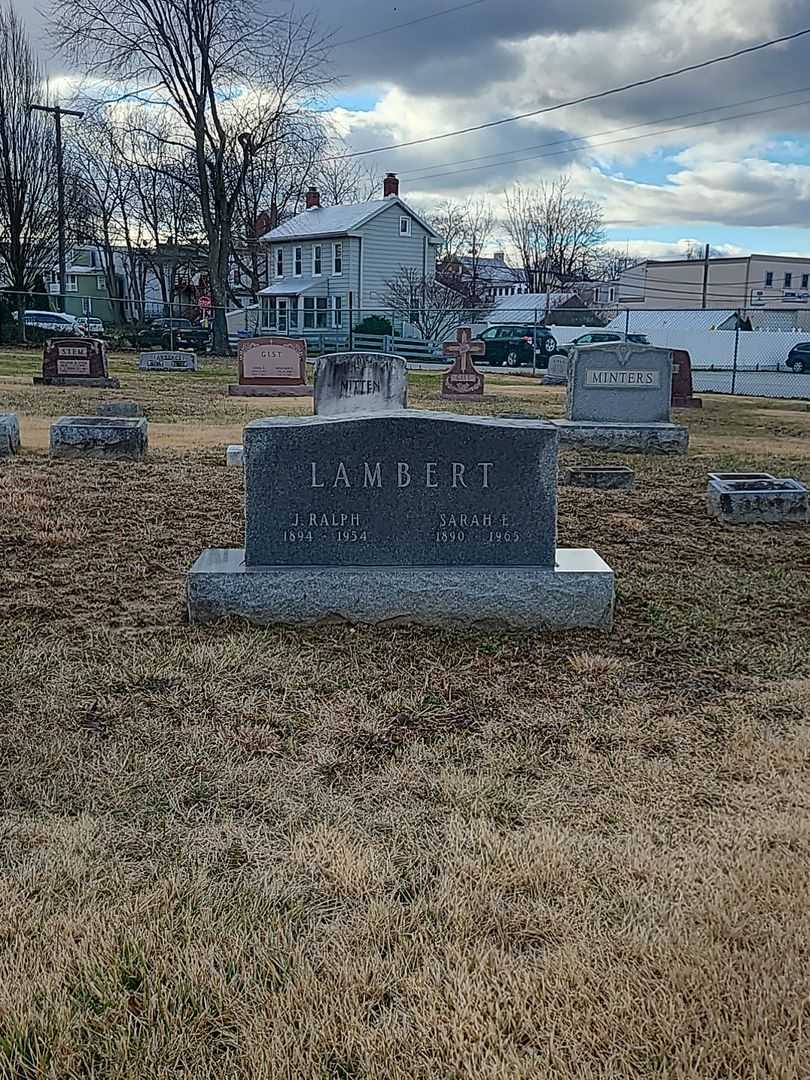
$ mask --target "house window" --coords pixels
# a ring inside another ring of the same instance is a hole
[[[333,328],[342,328],[342,297],[338,295],[333,297]]]
[[[298,246],[294,248],[294,276],[302,276],[302,248]]]
[[[322,245],[315,245],[313,249],[313,276],[319,276],[322,274]]]
[[[98,275],[96,279],[96,285],[98,291],[106,291],[107,286],[105,277],[102,275]]]
[[[66,277],[66,283],[65,287],[67,292],[78,292],[78,277],[74,274],[68,274]]]
[[[615,298],[615,289],[616,288],[612,287],[609,290],[609,302],[614,302]]]
[[[338,275],[342,274],[342,242],[336,242],[333,246],[333,271],[334,275]]]
[[[801,289],[807,289],[810,284],[810,274],[803,274],[801,280]]]
[[[326,329],[328,326],[328,297],[318,297],[316,300],[316,329]]]
[[[276,311],[275,298],[264,296],[261,299],[262,327],[266,329],[274,329],[276,325]]]
[[[787,289],[791,288],[792,284],[792,273],[785,273],[784,278],[784,288]]]
[[[279,248],[276,253],[276,277],[283,277],[283,249]]]
[[[402,236],[411,236],[411,219],[402,215],[399,220],[399,234]]]
[[[774,276],[773,272],[767,272],[765,276],[765,287],[773,287],[773,282]]]
[[[313,297],[304,297],[303,304],[303,329],[314,329],[315,322],[314,321],[314,310],[315,302]]]

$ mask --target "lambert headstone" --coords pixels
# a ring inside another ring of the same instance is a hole
[[[70,338],[51,339],[46,342],[43,355],[42,375],[33,379],[35,384],[116,388],[120,385],[118,380],[109,377],[106,349],[106,345],[102,340],[84,337],[68,337]]]
[[[475,368],[472,360],[472,356],[484,356],[486,348],[485,342],[472,339],[471,328],[463,327],[457,330],[456,341],[445,342],[443,348],[444,356],[455,357],[452,367],[443,374],[441,398],[445,400],[459,400],[482,399],[484,390],[484,375]]]
[[[138,364],[139,370],[168,372],[183,371],[196,371],[198,367],[196,354],[192,352],[179,350],[180,351],[146,351],[139,354]]]
[[[131,419],[95,416],[91,417],[61,417],[53,423],[50,429],[49,452],[51,456],[65,458],[86,457],[109,460],[143,460],[148,446],[148,423],[145,418]]]
[[[239,342],[238,362],[239,366],[239,383],[229,385],[229,394],[239,396],[311,396],[314,388],[306,383],[306,364],[307,348],[305,340],[269,336],[243,339]]]
[[[557,432],[545,421],[514,421],[405,410],[382,415],[273,417],[251,422],[245,427],[246,548],[205,551],[189,573],[187,593],[191,620],[204,621],[237,614],[259,623],[305,623],[327,621],[463,624],[491,622],[552,628],[611,625],[613,573],[592,549],[556,549]]]
[[[15,454],[19,451],[20,445],[20,431],[18,418],[15,412],[10,412],[6,413],[0,413],[0,456],[7,456]]]
[[[688,429],[671,423],[672,354],[670,350],[627,342],[612,342],[574,348],[569,362],[567,388],[567,419],[554,422],[559,429],[562,445],[619,452],[662,453],[685,453],[688,445]]]
[[[317,415],[346,415],[354,413],[375,413],[401,410],[407,406],[407,369],[405,360],[399,356],[365,352],[330,353],[322,356],[316,365],[314,401],[314,410]]]

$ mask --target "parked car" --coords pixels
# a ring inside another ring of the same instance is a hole
[[[535,364],[540,367],[547,367],[548,357],[557,350],[556,340],[547,328],[530,324],[511,324],[491,327],[479,334],[477,339],[486,343],[486,355],[478,361],[485,364],[515,367]]]
[[[104,330],[104,325],[101,319],[91,316],[82,316],[77,319],[78,324],[82,327],[89,336],[95,337],[99,337],[103,336]]]
[[[35,328],[58,335],[68,336],[73,335],[84,336],[84,331],[77,317],[66,313],[30,309],[23,312],[23,320],[26,328]],[[18,318],[15,312],[13,317]]]
[[[138,348],[146,350],[156,348],[169,350],[180,349],[205,350],[210,342],[210,330],[195,324],[191,320],[182,318],[158,318],[152,320],[134,335],[132,339],[134,345]]]
[[[790,351],[787,358],[787,366],[792,369],[795,373],[810,373],[810,342],[796,344]]]
[[[576,347],[594,344],[614,342],[627,342],[649,346],[650,342],[646,335],[639,333],[627,333],[616,331],[592,331],[581,336],[566,344],[559,347],[558,352],[567,355]]]

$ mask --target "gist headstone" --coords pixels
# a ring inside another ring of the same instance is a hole
[[[456,341],[445,342],[443,348],[444,355],[454,357],[454,362],[451,368],[443,374],[441,398],[445,400],[459,400],[482,399],[484,389],[484,375],[473,366],[472,356],[485,356],[486,344],[481,340],[472,340],[471,328],[462,327],[457,330]]]
[[[48,339],[44,348],[42,370],[42,375],[33,379],[35,384],[116,388],[120,385],[118,380],[109,377],[107,361],[106,346],[102,340],[84,337]]]
[[[664,453],[684,453],[688,444],[688,429],[671,423],[672,352],[667,349],[626,342],[612,342],[574,348],[569,363],[567,390],[567,419],[553,422],[559,427],[562,444],[619,452]]]
[[[407,406],[407,368],[405,360],[401,356],[364,352],[331,353],[320,357],[316,365],[314,401],[314,410],[317,415],[347,415],[353,413],[387,412],[401,410]]]
[[[198,558],[187,579],[189,615],[196,622],[237,614],[259,623],[309,623],[332,620],[463,625],[488,622],[556,629],[611,625],[614,574],[592,549],[556,549],[557,432],[545,420],[515,421],[404,410],[383,415],[275,417],[250,422],[245,429],[246,540],[244,549],[210,549]]]
[[[148,351],[139,353],[138,366],[140,370],[149,371],[171,372],[182,371],[196,371],[198,367],[196,354],[192,352],[179,350],[179,351]]]
[[[314,388],[306,383],[306,340],[270,336],[240,339],[238,356],[239,372],[239,383],[229,385],[229,394],[239,396],[310,396]]]

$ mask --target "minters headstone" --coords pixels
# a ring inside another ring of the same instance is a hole
[[[198,370],[198,361],[195,353],[187,351],[177,350],[179,351],[148,351],[139,353],[138,365],[139,369],[145,371],[173,372],[194,371]]]
[[[556,549],[557,432],[546,421],[516,421],[404,410],[382,415],[275,417],[250,422],[244,429],[246,524],[244,549],[205,551],[190,571],[187,589],[190,618],[200,622],[237,614],[259,623],[303,623],[333,621],[469,625],[481,622],[552,628],[611,625],[613,596],[613,573],[592,549]]]
[[[396,411],[407,407],[407,368],[405,360],[400,356],[366,352],[344,352],[324,355],[317,360],[315,377],[314,410],[317,415],[347,415],[353,413],[367,413]]]
[[[240,340],[238,356],[239,372],[239,383],[229,385],[229,394],[239,396],[311,396],[314,388],[306,382],[306,364],[307,348],[305,340],[268,336]]]
[[[42,375],[33,377],[33,383],[49,385],[118,388],[120,384],[118,380],[109,377],[106,346],[102,340],[84,337],[67,337],[47,340],[43,354]]]
[[[667,349],[626,342],[610,342],[575,348],[569,360],[566,399],[567,419],[552,422],[560,429],[561,444],[620,453],[685,453],[688,446],[688,428],[671,423],[672,352]]]
[[[462,327],[457,330],[456,341],[444,342],[443,349],[444,355],[455,358],[452,367],[443,374],[441,398],[445,400],[459,400],[482,399],[484,390],[484,375],[475,368],[472,360],[473,356],[484,356],[486,348],[485,342],[472,339],[471,328]]]

